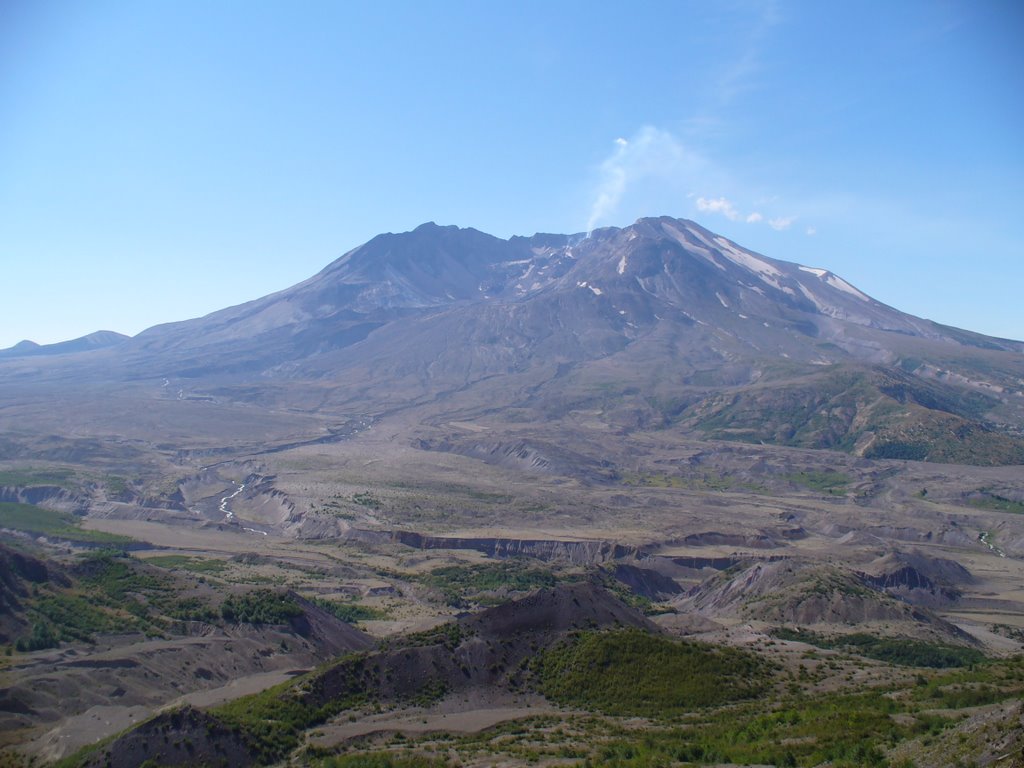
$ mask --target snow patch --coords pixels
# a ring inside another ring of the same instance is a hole
[[[722,254],[728,259],[754,273],[763,281],[768,283],[777,288],[782,288],[778,280],[784,275],[776,267],[749,253],[736,248],[724,238],[716,237],[715,242],[719,247]]]
[[[729,304],[727,303],[725,299],[720,293],[716,292],[715,295],[723,307],[729,308]]]
[[[617,271],[619,275],[624,274],[628,262],[627,260],[627,256],[623,255],[620,259],[617,267]]]
[[[823,302],[812,292],[802,284],[798,284],[799,289],[804,296],[813,303],[818,311],[827,314],[831,314],[833,308]]]
[[[799,266],[799,270],[813,274],[819,277],[823,277],[828,274],[828,270],[803,266]]]
[[[725,267],[715,259],[713,251],[716,247],[708,239],[702,236],[699,232],[691,230],[691,233],[699,240],[707,246],[707,248],[703,247],[692,242],[686,237],[686,234],[673,224],[667,222],[662,224],[663,231],[668,234],[688,251],[697,253],[722,271],[725,271]]]
[[[861,292],[849,283],[836,275],[825,269],[799,266],[799,270],[813,274],[823,280],[832,287],[843,292],[865,301],[870,301],[870,298]]]
[[[595,295],[599,296],[603,294],[603,291],[599,288],[595,286],[589,286],[589,288]]]
[[[870,301],[869,297],[841,278],[835,275],[830,273],[825,279],[829,285],[850,295],[852,295],[864,301]]]

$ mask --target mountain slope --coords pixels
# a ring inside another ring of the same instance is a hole
[[[194,320],[158,326],[89,360],[60,361],[31,370],[30,376],[111,382],[162,382],[164,389],[227,402],[246,402],[331,415],[423,409],[423,418],[494,416],[525,409],[535,418],[553,419],[584,411],[619,429],[669,428],[708,437],[849,450],[869,455],[982,463],[1024,463],[1024,343],[987,337],[915,318],[876,301],[832,272],[759,256],[692,222],[661,217],[583,235],[538,235],[502,240],[474,230],[426,224],[409,233],[381,235],[340,257],[317,275],[287,290]],[[0,367],[0,381],[29,373],[13,364]]]

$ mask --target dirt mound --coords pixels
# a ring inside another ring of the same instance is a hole
[[[541,590],[522,598],[440,627],[395,641],[394,645],[363,659],[337,665],[320,676],[309,688],[314,706],[322,707],[331,701],[358,693],[367,693],[373,698],[386,701],[405,700],[486,686],[517,684],[522,681],[525,662],[539,651],[575,629],[629,626],[659,632],[655,625],[599,585],[580,583]]]
[[[974,583],[975,579],[968,569],[952,560],[925,556],[919,552],[909,552],[893,551],[869,564],[860,575],[866,583],[875,588],[915,605],[931,607],[948,606],[958,601],[962,594],[957,586]]]
[[[84,768],[134,768],[144,763],[163,766],[211,765],[237,766],[253,765],[259,756],[254,746],[242,733],[223,724],[216,718],[192,707],[185,708],[161,714],[118,737],[104,747],[90,754],[80,765]]]
[[[632,626],[656,631],[654,625],[637,611],[625,605],[603,587],[590,583],[579,583],[541,590],[525,597],[484,611],[465,620],[463,626],[485,637],[506,638],[527,633],[538,636],[564,633],[573,629],[612,626]]]
[[[290,591],[286,595],[302,608],[302,613],[290,619],[289,624],[294,633],[308,641],[316,649],[318,654],[325,657],[338,655],[352,651],[366,650],[375,644],[374,639],[311,602]]]

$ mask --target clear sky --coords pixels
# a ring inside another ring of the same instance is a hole
[[[541,231],[572,232],[663,214],[691,218],[765,255],[832,269],[875,298],[917,315],[995,335],[1024,339],[1024,4],[1017,0],[885,1],[563,2],[557,0],[396,2],[227,0],[2,0],[0,18],[0,348],[27,338],[46,344],[105,329],[134,334],[151,325],[200,315],[293,285],[379,232],[409,230],[425,221],[469,226],[504,237]]]

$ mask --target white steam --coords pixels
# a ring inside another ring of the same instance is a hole
[[[651,126],[646,126],[630,139],[616,138],[614,152],[600,165],[600,175],[586,227],[587,233],[616,213],[627,193],[636,193],[642,185],[641,196],[649,198],[653,195],[674,198],[660,203],[661,207],[670,209],[678,207],[679,187],[694,177],[705,163],[700,156],[688,150],[669,133]]]

